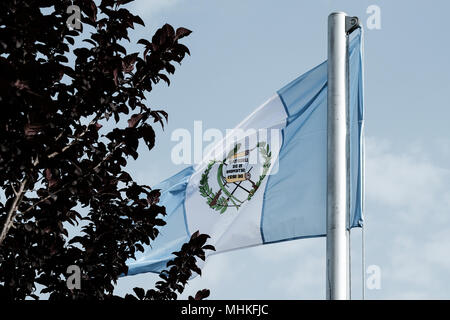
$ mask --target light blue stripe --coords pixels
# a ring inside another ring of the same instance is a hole
[[[261,226],[264,244],[302,238],[318,237],[326,235],[327,125],[327,63],[324,62],[278,91],[279,96],[284,104],[288,114],[287,125],[284,130],[284,138],[279,157],[279,171],[275,174],[268,177],[264,198]],[[350,123],[349,133],[350,171],[350,215],[351,227],[360,227],[362,222],[361,211],[361,180],[362,176],[361,159],[361,132],[363,117],[361,73],[360,34],[351,40],[349,61],[350,81],[349,119]]]
[[[179,251],[183,244],[189,241],[190,235],[187,226],[185,207],[185,202],[186,188],[189,180],[194,171],[193,167],[188,167],[177,174],[157,185],[153,189],[161,189],[160,205],[165,206],[167,215],[164,218],[166,225],[160,228],[160,233],[155,240],[151,242],[151,246],[144,246],[146,252],[142,253],[136,253],[136,261],[132,260],[128,261],[129,269],[128,275],[146,272],[159,272],[165,268],[167,261],[173,258],[172,252]]]
[[[362,129],[364,117],[362,71],[362,66],[361,33],[358,33],[351,43],[350,48],[349,66],[350,72],[350,88],[354,89],[350,91],[349,111],[350,121],[349,132],[350,138],[350,205],[351,227],[361,227],[363,223],[362,210],[362,148],[361,150],[363,135]]]

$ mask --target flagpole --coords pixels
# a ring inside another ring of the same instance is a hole
[[[348,82],[348,36],[358,25],[358,18],[350,17],[342,12],[334,12],[329,15],[328,20],[328,76],[327,147],[328,156],[327,161],[327,224],[326,263],[326,295],[328,300],[344,300],[349,299],[350,285],[348,208],[348,171],[347,120]]]

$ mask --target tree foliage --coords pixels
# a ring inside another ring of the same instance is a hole
[[[129,53],[124,45],[129,39],[129,31],[137,25],[144,25],[142,19],[124,7],[131,0],[103,0],[96,3],[91,0],[1,0],[0,5],[0,150],[0,186],[2,190],[0,206],[0,296],[10,299],[36,298],[36,283],[43,286],[42,293],[49,293],[51,299],[113,299],[114,284],[120,275],[128,273],[125,262],[158,236],[158,228],[164,225],[165,208],[158,205],[159,191],[136,183],[126,169],[127,161],[138,158],[138,146],[143,143],[150,151],[155,145],[155,125],[163,126],[168,116],[166,112],[148,107],[145,96],[161,79],[169,84],[169,75],[175,72],[174,63],[180,63],[189,51],[179,40],[190,34],[189,30],[165,25],[156,32],[151,40],[141,39],[142,52]],[[193,272],[200,272],[195,263],[196,257],[204,259],[205,250],[214,249],[206,244],[207,236],[195,233],[162,274],[155,290],[134,289],[138,299],[175,299]],[[69,265],[78,265],[82,271],[81,290],[67,289],[66,270]],[[67,8],[73,4],[80,8],[82,30],[67,28]],[[81,222],[81,231],[74,236],[68,233],[67,224],[77,225]],[[205,298],[208,291],[200,291],[195,298]]]

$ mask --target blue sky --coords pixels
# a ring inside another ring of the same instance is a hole
[[[194,121],[202,119],[204,128],[230,129],[288,82],[325,60],[327,48],[327,15],[333,11],[343,11],[359,17],[366,27],[368,5],[378,5],[381,10],[381,29],[365,31],[366,180],[366,264],[379,266],[381,271],[381,290],[367,290],[368,299],[450,298],[450,257],[447,253],[450,248],[450,128],[448,124],[450,113],[447,96],[450,91],[450,47],[447,17],[450,7],[449,1],[406,1],[318,0],[314,1],[234,0],[221,1],[191,0],[138,0],[132,6],[145,22],[147,26],[137,28],[133,39],[150,38],[158,27],[165,23],[190,28],[194,33],[184,40],[191,53],[177,69],[170,87],[160,84],[148,97],[149,106],[166,110],[169,114],[169,123],[165,131],[159,130],[156,147],[150,153],[143,150],[139,160],[130,163],[130,171],[138,182],[153,185],[181,170],[184,166],[171,164],[170,153],[175,144],[170,138],[171,132],[181,127],[193,131]],[[323,299],[325,295],[325,239],[310,239],[263,246],[217,255],[209,258],[202,275],[191,281],[183,297],[209,287],[213,299]],[[352,231],[352,298],[361,298],[360,229]],[[129,291],[135,286],[151,287],[158,278],[153,273],[121,278],[115,290],[119,295]]]

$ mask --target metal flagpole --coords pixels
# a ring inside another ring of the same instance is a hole
[[[327,219],[326,270],[327,300],[342,300],[349,299],[350,283],[349,248],[348,196],[348,172],[347,119],[348,87],[348,35],[358,27],[358,18],[350,17],[342,12],[330,13],[328,20],[328,85],[327,138]]]

